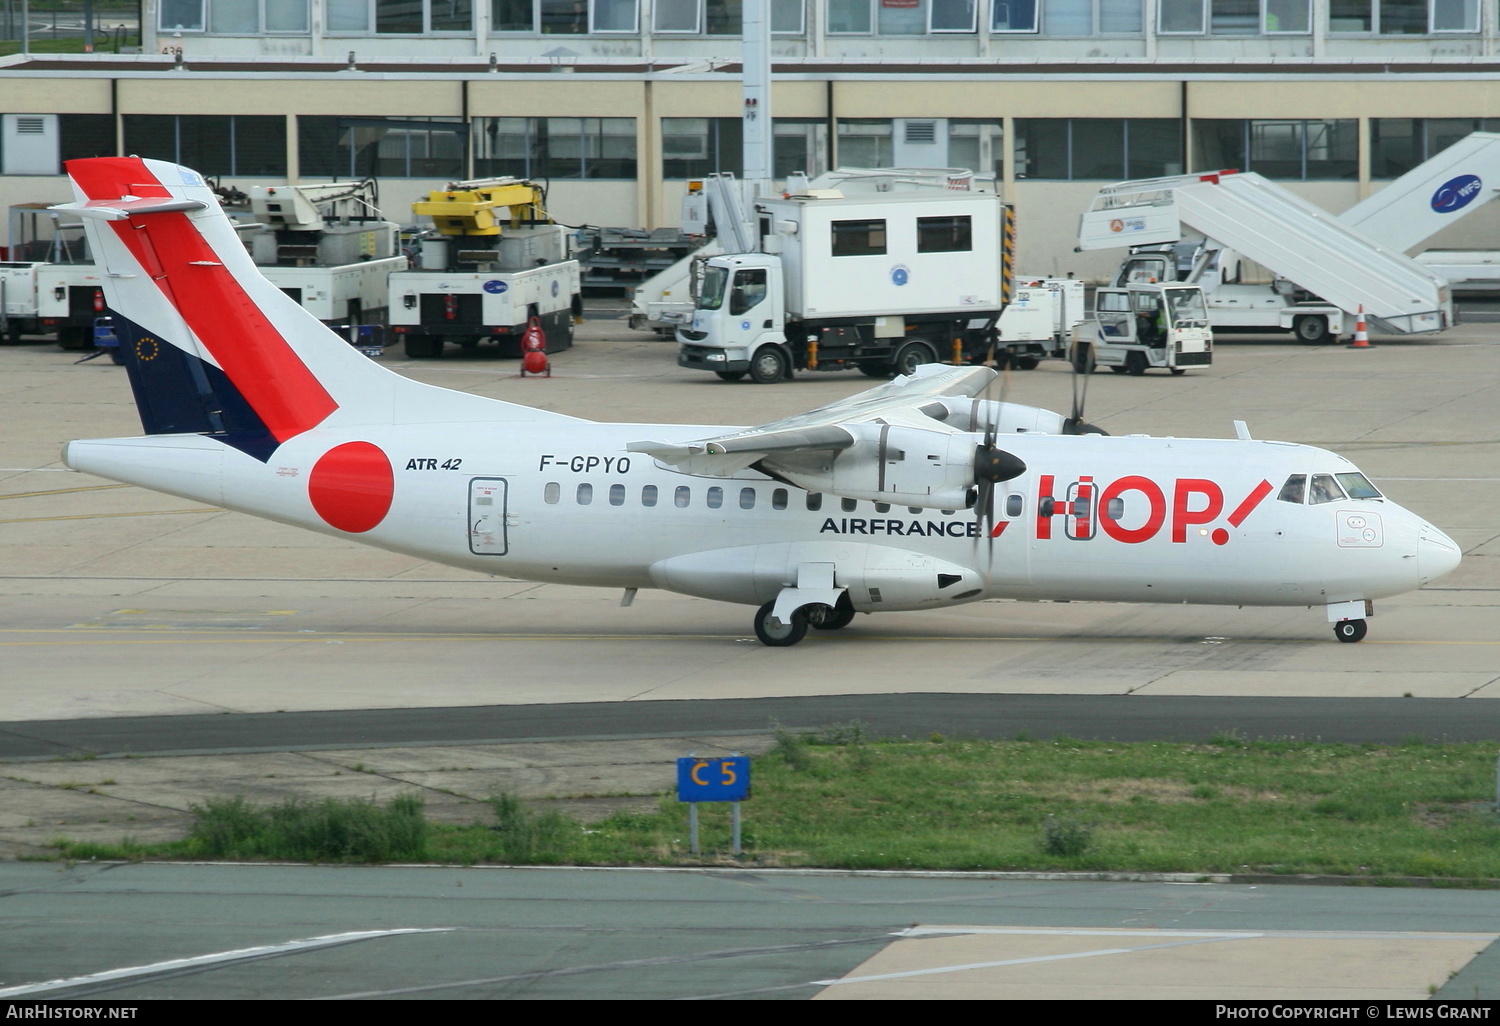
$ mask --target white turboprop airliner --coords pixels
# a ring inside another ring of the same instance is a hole
[[[1340,641],[1360,641],[1375,599],[1410,591],[1456,568],[1461,550],[1444,533],[1386,498],[1344,457],[1318,448],[1272,441],[1072,436],[1060,414],[978,398],[995,373],[983,367],[928,368],[809,413],[755,428],[596,423],[410,381],[366,359],[261,276],[199,174],[174,164],[136,158],[95,158],[68,162],[78,201],[60,208],[83,216],[105,280],[146,436],[72,441],[63,458],[74,469],[463,568],[524,579],[626,589],[657,588],[757,607],[755,631],[767,645],[795,645],[809,629],[844,628],[858,612],[933,609],[992,597],[1324,607]]]

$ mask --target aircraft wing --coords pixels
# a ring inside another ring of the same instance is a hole
[[[857,426],[863,424],[899,425],[947,434],[957,432],[922,411],[922,407],[933,400],[961,396],[977,397],[997,374],[989,368],[926,365],[911,374],[804,413],[752,428],[686,442],[639,441],[626,444],[627,451],[644,453],[683,472],[711,476],[729,476],[765,460],[766,470],[774,470],[778,457],[800,463],[807,457],[825,453],[829,458],[857,444],[863,434]]]

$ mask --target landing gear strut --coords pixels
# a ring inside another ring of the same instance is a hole
[[[1351,619],[1340,621],[1334,625],[1334,634],[1340,642],[1350,643],[1359,642],[1366,636],[1368,629],[1367,621],[1363,619]]]
[[[812,615],[808,617],[810,626],[816,629],[827,631],[842,629],[852,622],[856,613],[846,593],[841,596],[837,605],[831,609],[825,605],[814,607],[820,615]]]

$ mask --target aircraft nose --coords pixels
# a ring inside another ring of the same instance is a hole
[[[1417,548],[1419,582],[1424,585],[1440,578],[1457,568],[1461,560],[1461,550],[1455,542],[1439,529],[1424,522],[1420,527]]]

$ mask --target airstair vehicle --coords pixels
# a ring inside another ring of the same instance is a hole
[[[1190,262],[1166,261],[1179,279],[1203,286],[1214,329],[1293,330],[1307,342],[1342,332],[1344,318],[1352,320],[1360,310],[1383,330],[1400,335],[1444,330],[1454,322],[1450,288],[1444,278],[1259,175],[1227,171],[1124,182],[1102,188],[1080,220],[1079,250],[1129,246],[1138,256],[1147,249],[1191,251]],[[1261,264],[1275,277],[1270,283],[1250,284],[1240,281],[1241,258]],[[1136,256],[1124,264],[1115,285],[1125,285],[1140,263]]]

